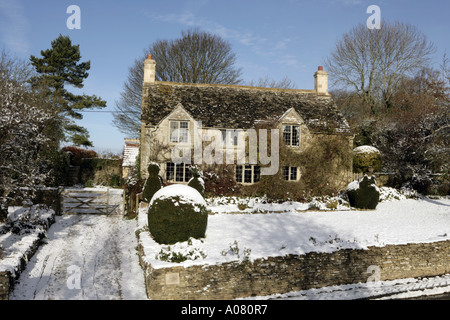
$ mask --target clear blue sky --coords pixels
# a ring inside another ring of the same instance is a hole
[[[107,101],[107,110],[113,110],[134,59],[142,56],[144,49],[158,39],[171,39],[179,37],[181,31],[194,26],[219,35],[230,43],[237,56],[237,65],[242,68],[244,81],[249,81],[268,76],[276,80],[288,76],[300,89],[313,89],[313,75],[340,37],[358,23],[365,23],[371,14],[365,13],[368,5],[378,5],[381,10],[381,20],[408,22],[418,27],[437,47],[434,66],[438,68],[445,51],[450,57],[450,20],[448,16],[450,9],[450,0],[369,0],[274,0],[270,1],[260,0],[197,0],[180,1],[176,0],[144,1],[66,0],[0,0],[0,49],[5,49],[11,54],[26,59],[31,55],[40,55],[40,50],[50,48],[50,43],[60,34],[69,35],[74,45],[79,43],[83,61],[91,60],[90,76],[85,82],[84,93],[95,94]],[[84,113],[84,119],[78,123],[87,128],[94,143],[94,149],[122,152],[124,136],[112,124],[112,115],[108,113]],[[70,15],[65,12],[70,4],[81,8],[81,30],[69,30],[65,24]]]

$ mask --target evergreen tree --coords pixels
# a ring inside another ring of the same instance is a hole
[[[92,146],[92,142],[89,139],[88,131],[84,128],[75,124],[73,119],[79,120],[83,117],[80,112],[85,109],[102,108],[106,106],[106,101],[94,95],[90,96],[86,95],[77,95],[70,92],[65,88],[70,85],[78,89],[84,88],[83,82],[89,75],[90,61],[80,62],[81,57],[79,45],[73,45],[69,37],[60,35],[58,38],[51,42],[51,48],[46,50],[41,51],[42,58],[31,56],[30,60],[38,75],[31,78],[31,83],[51,105],[56,118],[58,119],[62,137],[60,139],[71,140],[75,145]]]

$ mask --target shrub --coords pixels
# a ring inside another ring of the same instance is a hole
[[[191,237],[197,239],[205,237],[205,234],[207,226],[208,212],[205,200],[198,191],[191,187],[184,185],[175,184],[163,188],[154,194],[148,208],[148,222],[149,230],[155,241],[161,244],[172,244],[189,240]]]
[[[366,173],[369,167],[372,167],[375,172],[379,172],[381,169],[381,154],[378,149],[366,145],[358,147],[353,150],[353,171],[357,173],[361,172]]]
[[[70,164],[76,166],[80,166],[83,158],[94,158],[98,157],[98,155],[95,151],[91,150],[83,149],[78,147],[72,146],[62,147],[62,151],[66,152],[70,154]]]
[[[235,180],[235,166],[233,165],[217,164],[215,165],[206,166],[203,170],[203,176],[205,184],[205,196],[233,196],[240,195],[241,187]]]
[[[379,201],[380,197],[380,193],[376,185],[376,181],[374,177],[369,177],[365,175],[360,182],[355,181],[349,184],[347,189],[347,193],[350,205],[353,207],[361,209],[375,209]]]
[[[161,181],[158,174],[160,170],[160,166],[156,163],[152,162],[148,165],[148,171],[149,175],[145,183],[142,196],[144,202],[145,202],[149,203],[156,192],[161,189]]]
[[[205,184],[203,179],[201,170],[197,167],[193,166],[189,168],[189,169],[191,173],[192,177],[189,181],[187,185],[195,189],[203,196],[204,196],[205,190]]]

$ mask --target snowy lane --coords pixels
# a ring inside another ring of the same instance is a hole
[[[135,235],[136,220],[123,220],[120,214],[108,216],[84,215],[66,215],[57,217],[56,222],[49,230],[47,243],[41,247],[29,262],[26,269],[20,277],[11,295],[11,300],[75,300],[146,299],[143,271],[139,266],[138,258],[136,249],[137,243]]]

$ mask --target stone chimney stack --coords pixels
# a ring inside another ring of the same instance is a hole
[[[316,71],[314,75],[315,80],[315,84],[314,88],[318,95],[319,94],[328,95],[328,72],[324,71],[322,66],[320,66],[319,65],[317,73]]]
[[[149,54],[144,62],[144,78],[143,82],[144,86],[147,85],[151,85],[155,83],[156,77],[156,64],[155,60],[153,60],[151,55]]]

